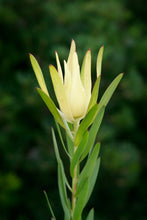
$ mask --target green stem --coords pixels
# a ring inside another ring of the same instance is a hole
[[[75,211],[76,201],[76,197],[75,196],[76,192],[77,178],[77,165],[74,170],[74,175],[72,181],[72,206],[71,215],[73,218],[74,209]]]
[[[77,180],[78,174],[78,166],[76,165],[74,170],[74,174],[72,180],[72,205],[71,216],[73,219],[73,216],[76,204],[76,195],[75,197],[76,193]],[[76,133],[79,127],[79,121],[77,120],[74,124],[74,139],[76,134]],[[74,146],[74,153],[75,153],[78,146]]]

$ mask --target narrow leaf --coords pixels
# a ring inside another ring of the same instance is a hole
[[[75,137],[74,145],[77,146],[78,146],[83,136],[83,135],[92,122],[94,118],[98,108],[98,106],[96,103],[93,107],[88,113],[81,123]]]
[[[77,191],[81,191],[80,190],[82,187],[84,179],[87,177],[89,178],[91,175],[95,166],[99,152],[100,147],[100,143],[97,143],[94,148],[91,154],[87,160],[87,161],[79,177],[79,184],[77,186]]]
[[[60,128],[57,122],[56,123],[56,119],[55,122],[59,136],[63,147],[65,151],[69,158],[71,158],[71,157],[67,151],[67,150],[64,143],[61,132]]]
[[[74,169],[77,164],[78,163],[81,156],[84,150],[87,143],[88,138],[89,134],[88,131],[86,131],[83,137],[81,142],[77,148],[75,153],[73,157],[72,158],[70,166],[70,172],[72,177],[73,177]]]
[[[91,209],[86,219],[87,220],[94,220],[94,209]]]
[[[98,158],[96,162],[95,167],[93,171],[91,177],[90,175],[89,183],[89,187],[87,197],[87,203],[91,195],[95,185],[99,170],[100,164],[100,158]]]
[[[118,75],[112,82],[106,90],[101,99],[99,103],[99,110],[102,106],[106,106],[108,103],[115,90],[118,85],[120,81],[123,76],[123,73],[122,73]]]
[[[104,46],[102,46],[99,51],[98,53],[97,60],[96,68],[97,72],[97,78],[100,74],[101,76],[101,71],[102,59],[104,48]]]
[[[90,150],[91,149],[92,149],[94,143],[96,138],[96,136],[100,127],[104,114],[104,112],[105,108],[103,106],[100,111],[98,113],[95,119],[93,124],[90,129],[89,134],[89,138],[84,152],[81,159],[82,160],[86,157]]]
[[[60,159],[61,160],[59,153],[58,147],[55,135],[54,130],[55,129],[51,128],[53,140],[54,148],[57,161],[57,163]]]
[[[46,191],[43,191],[46,199],[47,201],[48,206],[51,213],[52,217],[53,220],[56,220],[55,216],[50,203],[47,195]]]
[[[99,88],[101,75],[100,74],[96,81],[93,88],[90,100],[87,112],[89,112],[89,111],[97,102],[99,92]]]
[[[88,95],[91,95],[91,52],[92,51],[88,50],[84,58],[81,70],[81,80],[85,89],[85,91],[88,98]]]
[[[75,197],[78,197],[80,192],[81,192],[82,189],[85,184],[85,182],[88,181],[86,180],[90,178],[86,176],[84,177],[83,177],[77,185],[77,187]]]
[[[86,201],[87,195],[89,184],[88,178],[86,182],[85,180],[85,183],[78,197],[76,205],[73,216],[73,220],[79,220],[81,217],[82,212],[84,208]]]
[[[51,98],[44,93],[41,89],[37,88],[37,90],[43,100],[54,117],[60,125],[64,128],[65,128],[64,124],[58,110],[57,109],[54,103]]]
[[[42,72],[40,67],[35,57],[31,54],[29,54],[31,63],[35,74],[38,82],[41,88],[44,92],[45,93],[49,96],[49,95],[46,85]]]
[[[69,218],[70,217],[70,213],[69,209],[70,211],[69,203],[67,197],[66,187],[65,182],[65,177],[63,173],[62,164],[61,159],[58,163],[58,184],[60,196],[61,201],[64,211],[65,215]]]
[[[98,142],[95,146],[91,154],[86,163],[86,164],[81,173],[79,179],[83,178],[85,176],[89,177],[91,174],[93,170],[93,169],[95,166],[96,161],[99,153],[100,147],[100,143]]]
[[[52,133],[53,141],[55,153],[57,161],[58,164],[60,162],[61,163],[62,171],[63,176],[66,184],[70,191],[72,191],[67,179],[65,174],[64,169],[60,156],[58,147],[55,135],[53,128],[51,129]]]

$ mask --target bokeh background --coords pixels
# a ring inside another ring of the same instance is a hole
[[[64,219],[57,188],[57,165],[54,153],[50,126],[56,127],[52,116],[35,90],[37,83],[28,56],[29,51],[35,55],[41,66],[51,94],[54,96],[48,69],[49,64],[55,64],[55,55],[53,51],[57,50],[61,60],[67,58],[72,37],[76,41],[80,65],[86,51],[91,47],[92,55],[92,76],[95,81],[96,75],[95,65],[97,53],[101,45],[105,46],[103,62],[100,97],[114,77],[124,71],[124,77],[107,108],[103,123],[97,138],[101,143],[101,156],[102,160],[98,180],[92,196],[85,210],[85,215],[93,206],[95,210],[95,220],[147,220],[146,210],[147,200],[146,188],[147,182],[145,171],[147,167],[146,156],[147,95],[147,31],[146,27],[147,17],[147,0],[95,0],[87,1],[81,0],[77,1],[61,0],[0,0],[0,127],[0,220],[45,220],[51,217],[43,194],[43,190],[47,191],[53,208],[58,219]],[[63,158],[67,175],[69,166],[68,160],[59,141],[60,151]]]

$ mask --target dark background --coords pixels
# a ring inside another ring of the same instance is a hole
[[[53,51],[57,50],[61,61],[67,58],[72,37],[76,41],[80,64],[86,51],[91,47],[92,55],[92,72],[93,82],[96,78],[96,57],[100,46],[105,45],[103,62],[101,88],[100,97],[115,76],[122,72],[126,73],[107,108],[102,126],[97,138],[101,143],[101,156],[102,160],[98,180],[93,194],[85,210],[85,215],[93,206],[95,210],[95,220],[147,220],[146,209],[146,186],[147,182],[145,174],[146,166],[146,144],[147,80],[147,31],[146,27],[147,15],[146,11],[147,5],[146,0],[94,0],[90,1],[48,0],[0,0],[0,220],[41,220],[50,219],[50,214],[43,193],[43,189],[47,192],[56,215],[58,219],[64,219],[57,188],[57,165],[54,153],[51,134],[51,126],[55,127],[53,118],[34,88],[38,86],[28,56],[29,51],[35,55],[41,66],[51,94],[53,94],[48,68],[49,63],[55,64],[55,55]],[[60,146],[61,153],[68,175],[69,164],[66,156]]]

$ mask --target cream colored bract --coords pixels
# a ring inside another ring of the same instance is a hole
[[[90,101],[91,97],[91,89],[92,85],[91,80],[91,52],[92,51],[88,50],[84,58],[81,70],[80,69],[77,52],[76,51],[76,47],[75,42],[76,41],[72,40],[69,55],[67,62],[64,59],[64,78],[63,73],[57,52],[55,51],[57,65],[57,69],[52,65],[49,66],[50,73],[55,93],[60,109],[59,111],[64,120],[68,121],[72,123],[76,120],[80,120],[85,117],[87,111],[93,106],[89,106]],[[46,95],[50,97],[39,65],[34,56],[30,54],[30,57],[33,68],[40,86],[42,90]],[[101,73],[101,66],[103,51],[103,47],[101,47],[98,55],[97,62],[97,77],[99,77]]]
[[[58,74],[57,79],[58,77],[58,81],[62,81],[59,84],[63,83],[60,85],[64,91],[64,95],[59,92],[61,88],[56,83],[55,77],[55,73],[52,72],[53,68],[50,68],[50,71],[53,84],[56,96],[61,110],[64,114],[66,119],[69,121],[73,122],[74,120],[83,118],[85,116],[88,106],[91,95],[91,56],[90,49],[87,53],[86,56],[86,60],[84,69],[83,80],[80,75],[80,70],[77,53],[76,52],[76,48],[74,40],[72,40],[68,61],[64,61],[64,81],[63,79],[63,75],[57,52],[56,53],[56,57]],[[88,67],[87,65],[88,62]],[[62,97],[60,96],[63,95]],[[64,98],[64,103],[63,101]]]

